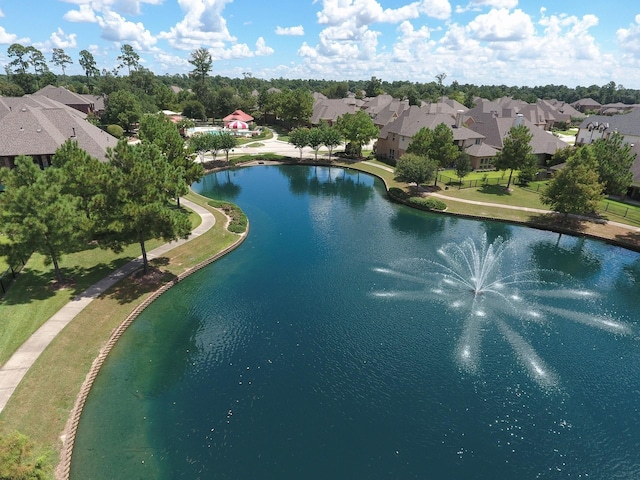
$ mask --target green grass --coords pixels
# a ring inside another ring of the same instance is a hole
[[[503,185],[489,185],[479,188],[470,188],[464,189],[450,188],[439,193],[453,197],[468,200],[515,206],[535,208],[549,210],[546,206],[541,203],[539,194],[519,186],[512,186],[509,191]]]
[[[74,297],[99,280],[141,254],[140,247],[138,243],[126,246],[122,253],[115,253],[110,250],[103,250],[94,245],[84,250],[64,255],[59,262],[64,276],[70,283],[64,288],[55,288],[55,276],[51,266],[45,263],[45,257],[37,253],[33,254],[0,303],[0,318],[4,319],[0,324],[0,365],[4,364],[21,344],[50,317]],[[164,243],[160,240],[150,240],[145,245],[148,251]],[[192,212],[190,218],[193,227],[199,225],[201,218]]]
[[[47,455],[52,466],[58,462],[60,443],[59,439],[81,385],[93,361],[113,330],[121,323],[132,310],[160,285],[159,281],[147,282],[133,276],[120,282],[86,308],[59,334],[31,368],[0,415],[0,434],[4,435],[16,430],[29,436],[35,443],[36,455]],[[238,237],[224,229],[226,218],[222,213],[212,210],[216,220],[215,227],[203,235],[169,252],[163,257],[152,261],[152,265],[162,270],[164,280],[169,279],[202,262],[233,243]],[[25,307],[20,304],[3,304],[0,318],[13,320],[15,308],[33,308],[30,314],[48,318],[46,311],[56,311],[69,297],[69,292],[61,291],[62,300],[45,291],[42,299],[25,299]],[[94,277],[102,278],[110,269],[99,271],[88,267],[87,279],[82,278],[83,283],[94,284]],[[108,252],[95,250],[93,260],[105,265],[111,261]],[[207,199],[191,192],[187,198],[206,207]],[[54,275],[43,266],[42,276],[50,278]],[[85,264],[91,264],[88,258],[84,258]]]

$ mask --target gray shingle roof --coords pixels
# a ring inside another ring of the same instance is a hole
[[[597,115],[590,116],[583,120],[579,127],[581,129],[586,129],[590,123],[598,122],[598,124],[608,124],[608,131],[617,131],[623,135],[640,136],[640,109],[635,109],[626,114],[615,115],[611,116]]]
[[[87,121],[84,114],[53,100],[42,97],[28,96],[24,97],[0,97],[0,156],[35,155],[52,155],[68,138],[74,138],[78,143],[80,147],[99,160],[106,161],[106,147],[115,147],[117,139]]]
[[[44,96],[52,100],[57,101],[66,105],[85,105],[89,106],[93,103],[80,95],[70,91],[62,87],[57,87],[50,85],[48,85],[33,94],[36,96]]]

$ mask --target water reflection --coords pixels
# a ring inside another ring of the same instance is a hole
[[[336,196],[347,201],[352,207],[363,207],[373,197],[374,193],[370,181],[365,181],[365,177],[361,177],[359,172],[353,172],[346,169],[326,167],[299,167],[286,166],[279,169],[280,173],[289,180],[289,191],[296,196],[309,195],[316,197],[323,196]]]

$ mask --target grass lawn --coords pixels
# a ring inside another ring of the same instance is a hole
[[[93,361],[113,330],[122,322],[135,306],[142,302],[160,283],[147,284],[134,276],[120,282],[80,313],[56,338],[31,368],[3,411],[0,415],[0,435],[17,430],[27,435],[36,443],[36,454],[47,454],[53,465],[57,464],[60,445],[59,436],[62,432],[81,385]],[[166,279],[178,274],[205,260],[232,244],[239,237],[225,230],[226,216],[206,206],[208,199],[190,192],[187,198],[210,209],[216,217],[216,226],[200,237],[172,250],[164,257],[154,260],[151,264],[162,270]],[[70,291],[48,292],[46,285],[40,284],[42,298],[30,300],[25,292],[21,303],[3,304],[0,318],[9,318],[13,321],[15,308],[22,309],[21,318],[27,319],[27,310],[34,317],[46,319],[71,297]],[[78,272],[78,283],[90,285],[107,274],[113,266],[127,260],[108,257],[108,252],[96,250],[92,257],[102,265],[99,269],[86,267]],[[53,273],[43,268],[38,270],[41,279],[50,278]],[[71,258],[68,264],[72,261],[84,261],[88,266],[92,263],[87,259]],[[78,291],[82,288],[77,284],[72,291]]]
[[[454,187],[438,192],[444,195],[462,199],[476,201],[508,205],[534,208],[547,210],[549,208],[541,203],[539,194],[527,189],[517,186],[512,186],[508,191],[504,186],[494,185],[489,185],[478,188],[474,188],[458,189]]]

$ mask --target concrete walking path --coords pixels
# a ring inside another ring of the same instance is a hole
[[[549,210],[539,209],[527,207],[514,206],[510,205],[462,199],[433,192],[426,192],[431,196],[445,200],[482,206],[501,208],[523,211],[531,213],[546,214],[557,214],[559,213]],[[640,228],[635,227],[627,224],[608,220],[606,220],[602,223],[622,228],[635,232],[640,232]],[[395,172],[395,168],[381,165],[368,161],[364,161],[363,163],[375,167],[380,168],[391,173]],[[573,217],[589,221],[593,221],[593,219],[588,217],[582,217],[574,215],[570,215]]]
[[[44,323],[39,329],[34,332],[0,369],[0,413],[4,409],[11,396],[30,368],[53,339],[87,306],[112,286],[138,269],[142,266],[142,258],[138,257],[91,286],[75,297]],[[169,251],[205,233],[215,225],[215,218],[213,214],[204,208],[186,199],[181,199],[181,204],[197,213],[201,218],[201,224],[195,228],[188,238],[164,244],[148,252],[147,256],[149,260],[157,258]]]

